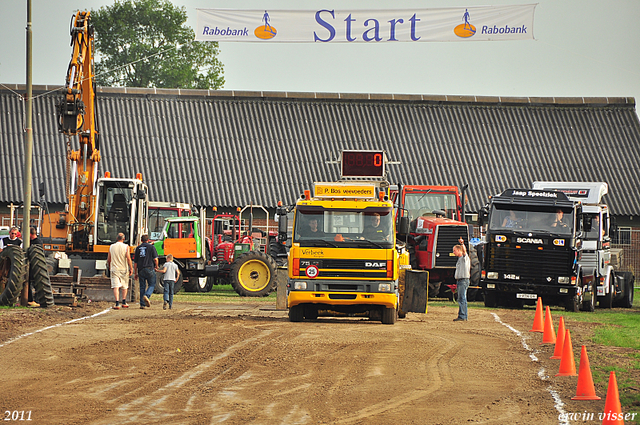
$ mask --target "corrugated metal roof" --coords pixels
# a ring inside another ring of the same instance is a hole
[[[610,184],[609,205],[615,214],[640,215],[640,161],[640,126],[633,98],[518,98],[365,94],[293,93],[101,88],[98,98],[98,120],[101,133],[102,171],[111,171],[113,177],[133,177],[140,171],[150,188],[150,199],[189,202],[198,205],[228,207],[252,203],[274,206],[280,200],[290,204],[315,181],[331,181],[339,178],[338,166],[325,163],[344,149],[385,149],[390,159],[402,163],[388,167],[391,183],[416,184],[470,185],[468,210],[478,210],[489,196],[509,187],[529,187],[534,180],[581,181],[606,181]],[[51,87],[36,86],[33,94],[41,93],[34,103],[34,186],[45,181],[48,202],[61,203],[65,200],[66,139],[57,132],[55,109],[58,93],[43,94]],[[5,88],[0,93],[0,165],[4,184],[0,186],[0,202],[18,202],[22,200],[24,102]],[[24,87],[13,87],[17,92],[24,93]]]

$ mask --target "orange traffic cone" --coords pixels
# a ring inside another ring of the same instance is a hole
[[[566,331],[563,316],[561,316],[559,320],[559,324],[557,338],[553,356],[550,357],[550,359],[561,359],[565,334]]]
[[[544,325],[542,309],[542,301],[540,297],[538,297],[537,301],[535,317],[534,318],[533,326],[530,332],[544,332]]]
[[[577,387],[576,396],[572,397],[572,400],[600,400],[601,398],[596,395],[593,381],[588,358],[587,354],[586,347],[582,344]]]
[[[563,350],[562,357],[560,363],[559,373],[554,376],[576,376],[576,370],[571,340],[570,337],[570,331],[566,329],[565,337],[563,345]]]
[[[615,372],[611,370],[610,376],[605,404],[603,425],[606,424],[624,424],[619,397],[617,382]]]
[[[544,326],[544,330],[543,339],[541,344],[552,344],[556,343],[556,338],[549,306],[546,306],[546,312]]]

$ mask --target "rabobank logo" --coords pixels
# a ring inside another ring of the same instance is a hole
[[[267,11],[265,11],[262,20],[264,23],[264,25],[261,25],[254,30],[254,35],[258,38],[265,40],[271,39],[275,37],[278,31],[269,23],[271,19]]]
[[[470,15],[467,8],[463,16],[464,23],[459,25],[454,28],[454,33],[458,36],[462,38],[468,38],[473,36],[476,32],[476,27],[469,22]]]

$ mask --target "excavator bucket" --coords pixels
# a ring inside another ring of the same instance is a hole
[[[407,270],[404,274],[404,285],[401,279],[400,282],[400,310],[405,313],[409,312],[426,313],[427,308],[428,288],[427,284],[429,275],[428,271],[420,270]]]

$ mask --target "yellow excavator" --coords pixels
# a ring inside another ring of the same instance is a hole
[[[66,191],[68,200],[64,210],[43,215],[41,233],[45,251],[50,254],[49,268],[67,274],[75,267],[80,268],[83,277],[102,276],[106,268],[106,259],[110,245],[116,242],[118,233],[125,234],[125,243],[130,245],[132,251],[140,242],[141,236],[147,232],[148,208],[148,189],[140,173],[134,178],[113,178],[108,171],[103,176],[99,176],[100,152],[100,135],[97,126],[96,90],[94,64],[94,31],[90,21],[90,11],[79,11],[72,17],[71,32],[72,57],[69,64],[64,91],[61,101],[56,105],[59,132],[66,136],[67,146],[67,164]],[[77,139],[77,149],[73,150],[74,139]]]

